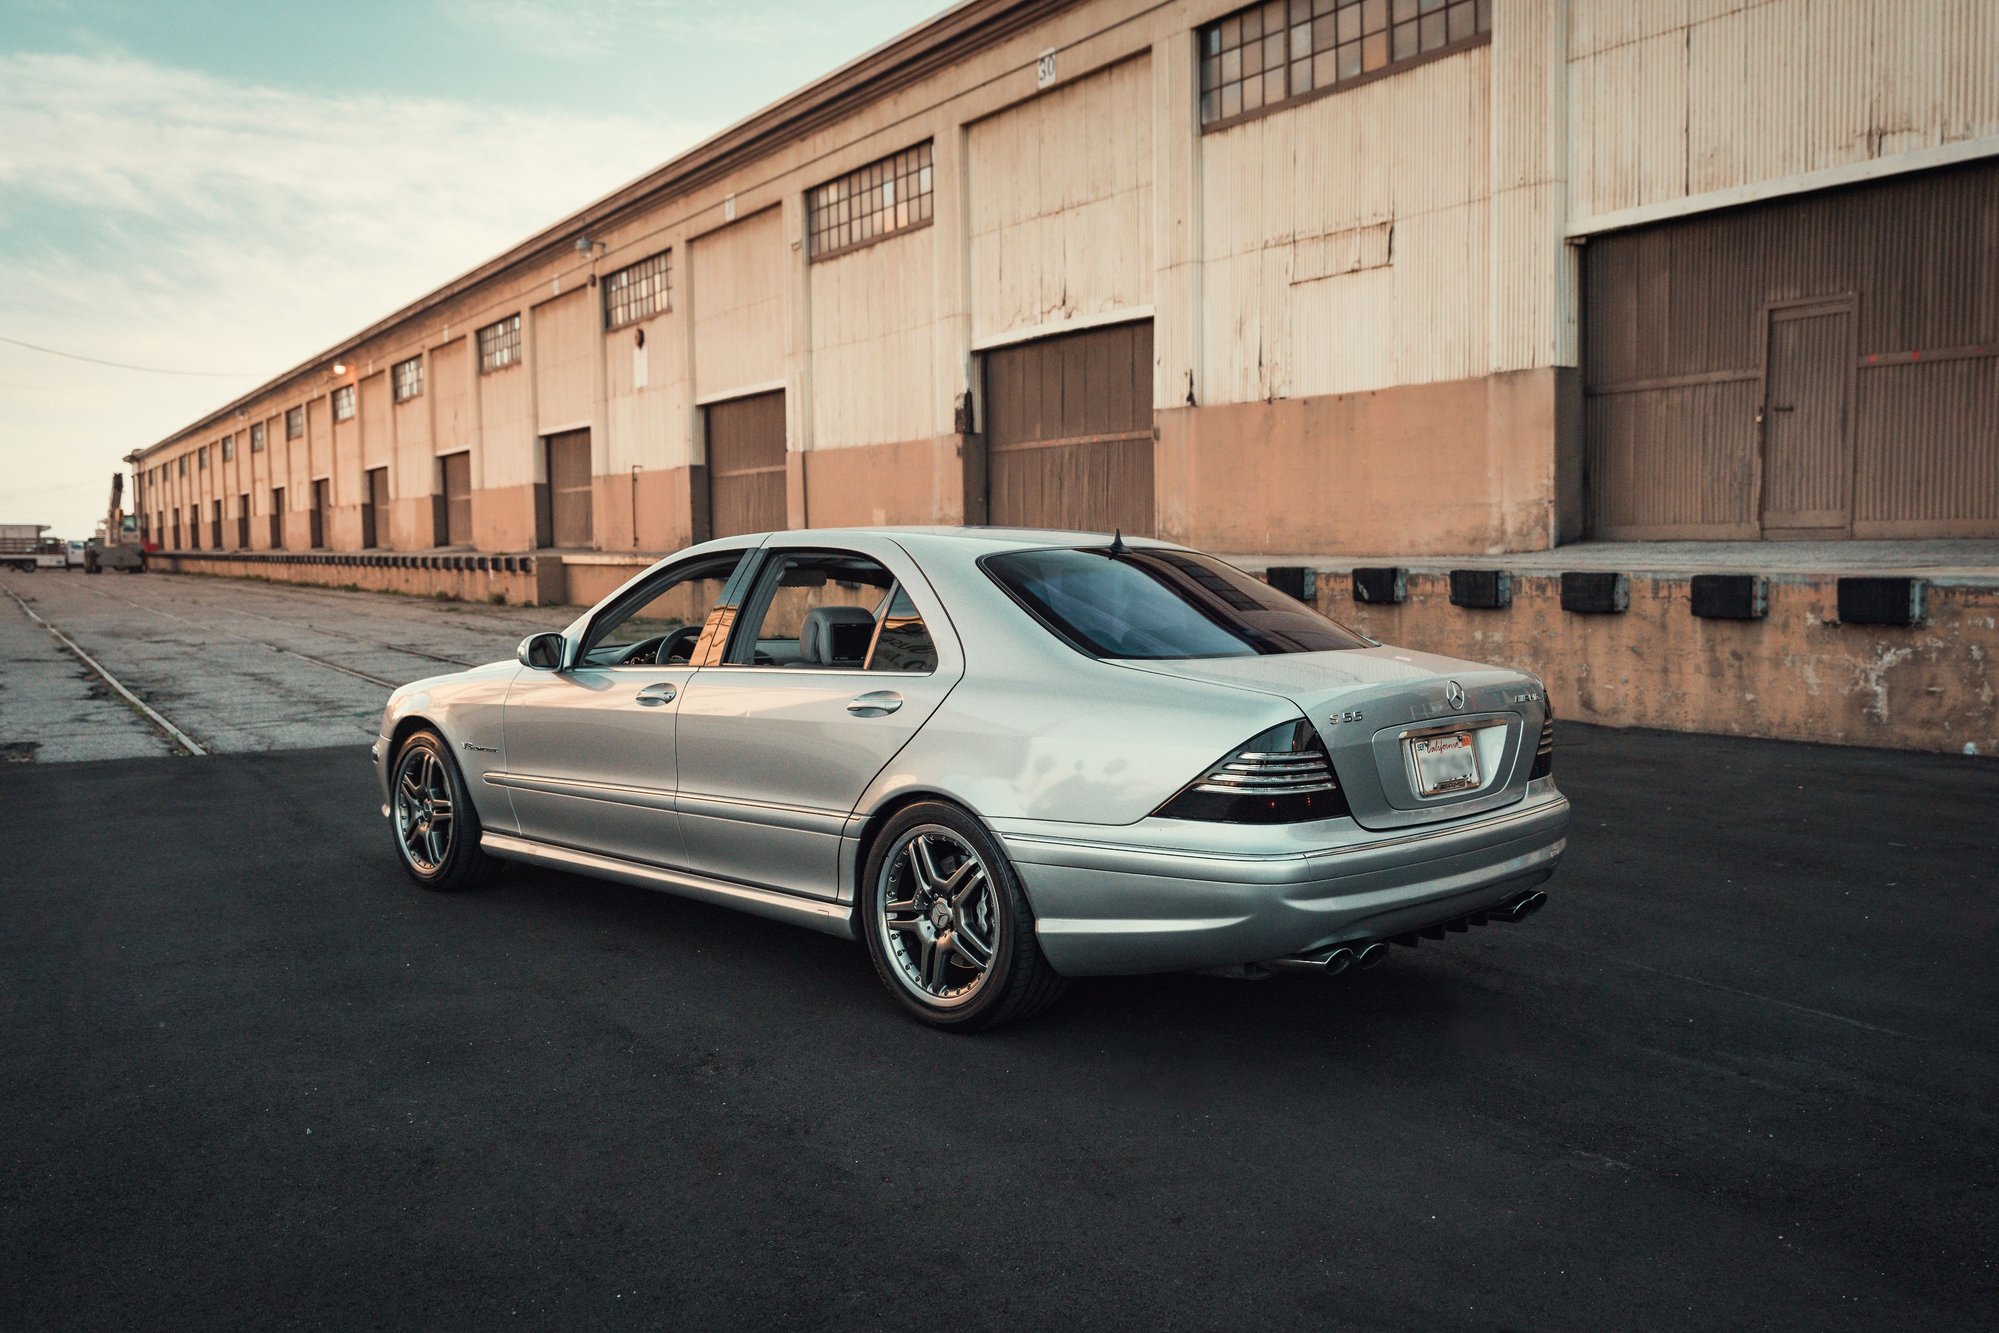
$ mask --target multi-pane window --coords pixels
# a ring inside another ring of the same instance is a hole
[[[235,455],[235,437],[233,433],[223,436],[221,442],[221,455],[224,462],[232,461]]]
[[[521,359],[521,316],[515,314],[477,331],[481,373],[488,373],[519,363]]]
[[[187,456],[184,454],[177,458],[177,476],[185,477],[187,470]]]
[[[394,401],[401,403],[415,398],[423,394],[424,376],[424,367],[421,355],[396,363],[392,370]]]
[[[347,421],[355,415],[355,390],[353,385],[342,385],[334,388],[331,395],[332,414],[334,421]]]
[[[933,145],[927,141],[809,190],[807,200],[810,256],[814,259],[826,258],[891,234],[930,222],[933,210]]]
[[[209,459],[209,447],[203,446],[196,451],[197,461],[197,470],[207,470]]]
[[[287,411],[285,415],[285,434],[287,440],[295,440],[303,437],[305,433],[305,413],[303,407],[296,407]]]
[[[1267,0],[1199,29],[1201,125],[1218,126],[1289,101],[1332,90],[1406,63],[1483,39],[1491,32],[1491,0]]]
[[[605,328],[614,329],[671,309],[671,251],[664,251],[609,275],[603,282]]]
[[[249,431],[251,453],[263,451],[265,446],[265,425],[261,421],[252,424]]]

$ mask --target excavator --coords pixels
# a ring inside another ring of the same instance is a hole
[[[95,574],[110,569],[131,573],[143,573],[146,567],[144,552],[135,534],[128,534],[122,504],[124,477],[123,472],[114,472],[106,518],[102,532],[86,543],[84,553],[84,570],[86,574]]]

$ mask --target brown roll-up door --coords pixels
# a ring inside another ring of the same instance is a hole
[[[590,433],[587,429],[561,433],[547,438],[551,544],[559,548],[586,548],[594,543]]]
[[[1601,538],[1999,537],[1999,231],[1999,164],[1984,161],[1705,214],[1593,238],[1584,251],[1585,484],[1588,532]]]
[[[1152,323],[1145,321],[1104,327],[995,349],[985,355],[989,522],[997,525],[1150,534],[1155,533]]]
[[[786,525],[786,437],[784,393],[780,390],[711,404],[705,410],[712,537],[785,529]]]
[[[440,460],[445,519],[439,545],[469,545],[472,539],[470,453],[466,451],[442,456]]]
[[[326,478],[312,481],[312,505],[309,517],[310,548],[321,549],[326,545],[327,512],[330,506],[329,495],[329,482]]]

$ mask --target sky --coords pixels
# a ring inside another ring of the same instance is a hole
[[[157,441],[725,127],[941,10],[947,0],[775,0],[737,4],[680,0],[385,0],[308,4],[287,0],[0,0],[0,523],[49,523],[60,537],[86,537],[103,517],[111,477],[126,453]]]

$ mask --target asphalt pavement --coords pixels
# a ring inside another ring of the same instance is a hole
[[[1999,1311],[1998,765],[1974,760],[1564,726],[1556,769],[1578,808],[1570,854],[1539,917],[1404,951],[1370,974],[1243,983],[1193,976],[1088,981],[1033,1023],[977,1038],[932,1034],[898,1014],[856,945],[670,897],[521,867],[473,895],[424,894],[397,869],[362,747],[1,767],[0,1328],[179,1327],[1574,1328],[1991,1328]]]

